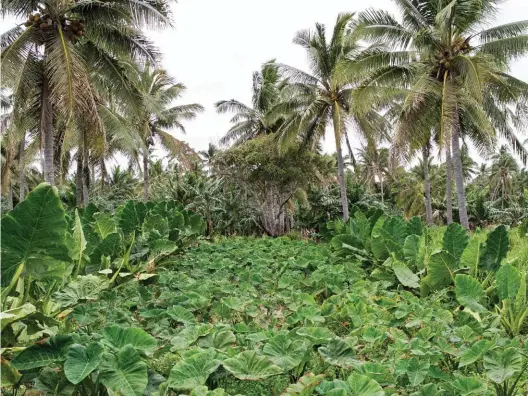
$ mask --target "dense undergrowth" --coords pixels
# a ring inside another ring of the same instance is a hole
[[[72,236],[87,235],[111,221],[124,249],[101,256],[96,268],[98,239],[86,238],[80,264],[72,258],[65,265],[64,282],[35,275],[36,262],[28,258],[49,259],[44,245],[18,256],[25,266],[14,288],[3,287],[2,340],[2,382],[4,394],[89,395],[355,395],[359,396],[404,395],[525,395],[528,391],[528,337],[526,289],[528,247],[522,234],[503,226],[476,232],[469,237],[459,226],[425,228],[417,217],[408,221],[380,213],[355,211],[349,223],[330,223],[319,242],[290,238],[229,238],[195,243],[196,235],[185,220],[178,227],[168,226],[181,211],[167,203],[145,205],[144,216],[121,216],[126,207],[142,214],[142,204],[131,202],[112,215],[90,213],[63,215]],[[148,257],[160,239],[179,246],[153,261]],[[9,238],[2,242],[3,256],[17,252]],[[51,189],[33,192],[26,202],[45,206],[34,197]],[[7,216],[19,220],[26,204]],[[11,229],[13,220],[2,220],[2,230]],[[130,229],[125,219],[138,219]],[[62,214],[59,205],[50,212]]]

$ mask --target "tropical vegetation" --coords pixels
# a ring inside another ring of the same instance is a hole
[[[292,41],[307,53],[307,67],[268,60],[251,77],[251,101],[223,98],[214,104],[216,112],[233,114],[224,137],[201,152],[180,138],[208,105],[185,102],[186,87],[161,67],[162,55],[147,38],[146,30],[171,28],[174,2],[154,0],[4,0],[1,15],[15,17],[20,23],[2,34],[0,103],[1,147],[1,393],[6,395],[117,396],[225,395],[444,396],[473,395],[521,396],[528,393],[528,143],[521,138],[528,118],[528,84],[512,74],[510,64],[528,53],[528,20],[493,26],[500,0],[394,0],[398,15],[374,9],[339,14],[330,30],[322,24],[298,32]],[[336,150],[328,154],[323,148],[327,130]]]

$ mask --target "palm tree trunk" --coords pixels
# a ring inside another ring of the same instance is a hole
[[[83,194],[83,201],[84,207],[87,207],[89,203],[89,195],[90,177],[89,154],[88,142],[87,138],[87,134],[88,133],[84,132],[83,153],[83,190],[82,188]]]
[[[75,180],[76,184],[76,203],[78,207],[82,207],[83,201],[83,170],[82,155],[82,151],[80,147],[79,148],[76,157],[77,165],[76,176]]]
[[[381,196],[381,203],[384,204],[384,189],[383,178],[383,174],[381,171],[379,175],[380,179]]]
[[[452,136],[453,164],[454,170],[455,182],[459,212],[459,217],[460,223],[465,229],[469,231],[469,225],[465,192],[464,180],[460,144],[460,126],[457,119],[453,127]]]
[[[344,132],[345,138],[345,139],[349,153],[350,158],[354,169],[354,171],[356,171],[357,163],[353,153],[353,151],[349,140],[347,131]]]
[[[429,149],[428,143],[423,146],[422,151],[423,157],[424,179],[424,190],[426,210],[426,224],[431,226],[432,222],[432,212],[431,193],[431,189],[429,171]]]
[[[143,155],[143,181],[144,179],[143,197],[144,201],[148,201],[149,197],[149,184],[148,163],[148,151],[144,151],[146,152]]]
[[[25,133],[19,145],[19,202],[23,201],[25,197],[25,165],[24,161],[25,145]]]
[[[9,181],[8,192],[8,209],[11,210],[12,210],[14,205],[13,202],[13,187],[11,181]]]
[[[336,148],[338,167],[338,176],[340,188],[341,201],[343,216],[343,220],[347,221],[349,217],[348,204],[345,175],[344,164],[341,148],[341,135],[342,131],[341,127],[343,124],[341,117],[339,105],[336,102],[333,107],[333,119],[335,140],[336,144]]]
[[[452,171],[451,148],[451,142],[447,142],[446,147],[446,210],[447,224],[451,224],[453,222],[452,201]]]
[[[54,147],[53,124],[53,112],[50,100],[50,90],[48,78],[44,74],[43,79],[42,98],[41,121],[41,148],[43,160],[43,168],[44,180],[54,186]]]
[[[105,165],[104,156],[101,156],[100,159],[101,177],[101,192],[103,192],[104,191],[106,174],[106,169]]]

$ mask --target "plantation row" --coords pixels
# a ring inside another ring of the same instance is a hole
[[[204,221],[173,202],[145,203],[129,201],[110,215],[92,206],[65,214],[55,188],[43,183],[2,220],[2,394],[85,395],[358,395],[362,396],[401,395],[525,395],[528,391],[528,358],[525,237],[502,226],[470,236],[456,223],[446,228],[425,228],[418,217],[407,221],[375,211],[354,211],[349,222],[330,222],[321,233],[323,240],[319,243],[284,238],[234,238],[194,243],[204,231]]]

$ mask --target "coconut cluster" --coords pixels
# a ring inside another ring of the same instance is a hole
[[[36,13],[29,16],[28,19],[25,24],[26,27],[30,27],[33,26],[38,28],[41,30],[45,30],[49,28],[53,25],[53,22],[49,15],[41,15],[40,13]]]
[[[67,17],[61,17],[60,20],[63,32],[73,41],[84,35],[85,29],[84,20],[75,18]],[[45,14],[35,13],[36,14],[31,14],[25,24],[26,27],[30,27],[32,26],[44,31],[54,26],[56,27],[58,26],[57,22],[53,21],[50,15]]]

